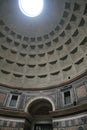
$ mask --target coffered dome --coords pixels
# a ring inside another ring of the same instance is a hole
[[[43,11],[39,16],[31,18],[24,15],[20,10],[18,4],[18,0],[13,1],[11,0],[0,0],[0,83],[5,84],[14,88],[27,88],[29,89],[34,88],[38,88],[40,89],[61,84],[71,80],[82,74],[87,71],[87,1],[85,0],[44,0],[44,7]]]

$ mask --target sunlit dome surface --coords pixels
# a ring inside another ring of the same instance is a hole
[[[66,84],[71,85],[72,82],[87,74],[87,4],[86,0],[44,0],[44,5],[43,12],[39,16],[32,18],[33,17],[28,17],[22,13],[19,7],[19,0],[8,0],[8,5],[6,0],[0,0],[0,84],[9,85],[7,86],[15,88],[32,89],[34,90],[39,89],[45,89],[52,88]],[[34,2],[33,0],[33,4],[36,5]]]
[[[19,0],[19,7],[22,12],[27,16],[31,17],[35,17],[41,14],[41,13],[43,9],[43,0]]]

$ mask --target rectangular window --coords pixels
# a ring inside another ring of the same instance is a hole
[[[87,81],[83,84],[85,84],[86,91],[87,93]]]
[[[34,130],[52,130],[52,124],[46,124],[48,123],[44,124],[35,124]]]
[[[61,128],[61,122],[58,122],[58,128]]]
[[[19,95],[12,95],[9,106],[14,107],[16,107],[18,96]]]
[[[64,103],[66,104],[70,104],[71,102],[71,98],[70,91],[66,91],[68,92],[64,92]]]

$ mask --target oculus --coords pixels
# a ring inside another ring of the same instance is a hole
[[[19,0],[18,3],[19,3],[19,7],[23,14],[24,14],[29,17],[35,17],[41,14],[41,13],[43,9],[44,1],[42,0]]]

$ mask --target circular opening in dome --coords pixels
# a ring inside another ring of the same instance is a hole
[[[19,0],[19,7],[23,14],[25,14],[27,16],[31,17],[35,17],[41,14],[41,11],[42,13],[44,3],[43,0]]]

